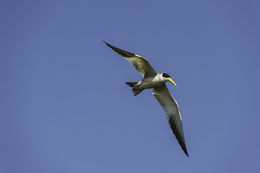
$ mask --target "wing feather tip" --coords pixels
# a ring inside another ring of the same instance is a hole
[[[178,141],[181,146],[182,149],[188,158],[189,158],[189,156],[186,146],[185,142],[184,141],[181,145],[181,143],[177,137],[177,139]]]
[[[102,40],[108,47],[112,48],[110,44],[104,40]]]
[[[184,150],[184,147],[183,150],[187,157],[189,158],[189,156],[188,152],[186,148],[186,145]]]
[[[189,158],[189,156],[186,146],[185,141],[182,142],[184,143],[180,142],[182,141],[177,138],[178,141],[182,149],[188,158]]]
[[[105,41],[103,40],[104,43],[109,47],[122,56],[126,58],[132,57],[136,55],[135,54],[130,52],[128,52],[124,50],[123,50],[111,45]]]
[[[170,117],[169,122],[170,126],[176,138],[182,149],[189,159],[189,156],[186,146],[184,138],[184,137],[183,133],[182,136],[179,130],[178,130],[175,124],[173,119],[171,118]]]

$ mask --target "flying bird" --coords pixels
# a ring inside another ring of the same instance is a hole
[[[165,82],[169,82],[176,86],[175,82],[171,78],[169,74],[165,73],[157,73],[147,60],[139,55],[128,52],[115,47],[104,41],[106,45],[122,56],[131,63],[140,74],[144,77],[143,80],[136,82],[126,82],[132,89],[134,96],[138,95],[140,93],[145,89],[153,89],[153,94],[160,104],[166,113],[169,124],[179,143],[185,154],[189,157],[186,146],[185,142],[183,129],[182,124],[182,120],[178,104],[170,93],[165,83]]]

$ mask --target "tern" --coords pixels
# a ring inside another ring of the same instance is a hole
[[[185,142],[183,129],[182,124],[182,120],[179,107],[177,103],[173,97],[170,93],[165,83],[165,82],[169,82],[176,86],[175,82],[171,78],[169,74],[165,73],[157,73],[147,60],[139,55],[128,52],[115,47],[104,41],[106,45],[122,56],[131,63],[140,74],[144,77],[143,80],[136,82],[126,82],[126,84],[130,86],[135,96],[142,92],[145,89],[153,89],[153,94],[160,104],[166,113],[169,124],[179,143],[185,154],[189,157],[186,146]]]

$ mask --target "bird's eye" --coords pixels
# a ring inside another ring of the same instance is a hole
[[[162,76],[167,78],[171,76],[170,75],[165,73],[163,73]]]

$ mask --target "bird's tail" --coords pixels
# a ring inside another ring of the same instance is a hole
[[[130,86],[131,88],[132,86],[132,90],[134,94],[135,97],[137,95],[143,91],[143,89],[138,89],[137,84],[139,82],[126,82],[126,84]]]

